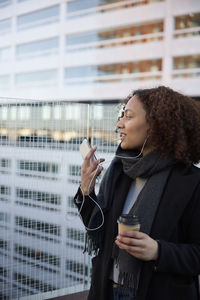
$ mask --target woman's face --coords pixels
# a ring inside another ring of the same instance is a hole
[[[139,99],[135,94],[128,102],[125,107],[124,114],[122,118],[118,121],[117,126],[120,132],[121,142],[121,148],[124,149],[141,149],[144,142],[147,137],[147,133],[149,128],[149,126],[146,120],[146,113]]]

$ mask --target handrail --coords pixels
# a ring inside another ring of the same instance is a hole
[[[18,82],[16,85],[16,87],[19,88],[23,87],[23,88],[27,87],[31,87],[40,86],[48,85],[50,86],[55,85],[57,84],[57,80],[41,80],[37,81],[33,82],[34,81],[28,82],[24,82],[19,84]]]
[[[92,80],[90,81],[101,80],[105,80],[128,79],[138,78],[142,77],[146,77],[153,76],[151,77],[158,76],[162,76],[162,71],[156,71],[152,72],[142,72],[127,74],[108,75],[100,76],[80,77],[68,79],[65,79],[66,84],[67,83],[71,83],[76,82],[77,84],[80,82],[86,82]]]
[[[92,42],[77,45],[67,46],[66,49],[67,51],[71,50],[82,49],[88,47],[86,48],[93,47],[98,47],[108,45],[114,43],[119,43],[126,42],[137,41],[143,39],[153,38],[162,37],[164,36],[164,32],[159,32],[161,33],[155,33],[145,34],[137,36],[127,37],[112,39],[102,41]]]
[[[0,9],[5,7],[11,4],[11,0],[8,0],[8,1],[1,3],[0,4]]]
[[[61,288],[63,289],[56,290],[49,292],[42,293],[35,295],[23,297],[20,298],[20,300],[33,300],[37,299],[38,300],[47,299],[51,299],[63,296],[65,296],[76,293],[77,292],[81,292],[85,289],[83,284],[80,284],[78,285],[66,288]]]
[[[103,12],[101,11],[113,9],[123,6],[131,4],[135,4],[145,2],[145,0],[124,0],[126,1],[122,1],[115,3],[102,5],[87,9],[84,9],[77,11],[69,13],[67,13],[67,18],[71,18],[87,14],[98,13]],[[157,0],[157,2],[160,2],[164,0],[162,0]]]
[[[21,24],[17,24],[17,29],[20,30],[26,29],[30,28],[34,26],[44,25],[50,23],[59,21],[59,16],[52,16],[54,17],[45,18],[41,20],[34,21],[29,23]]]
[[[44,50],[29,52],[31,53],[18,54],[16,55],[17,59],[21,60],[34,57],[36,56],[40,56],[49,54],[50,55],[54,55],[58,53],[58,48],[54,48],[50,49]]]
[[[189,74],[196,73],[200,73],[200,68],[193,68],[189,69],[176,69],[172,71],[173,76],[175,74]]]
[[[200,25],[199,27],[195,27],[183,29],[174,30],[174,34],[173,32],[174,36],[176,34],[189,33],[196,32],[200,31]]]

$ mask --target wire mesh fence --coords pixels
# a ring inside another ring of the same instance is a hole
[[[105,157],[104,171],[108,166],[117,147],[115,128],[119,109],[117,104],[84,104],[59,101],[44,102],[28,100],[24,103],[17,101],[10,103],[8,98],[7,104],[0,104],[0,201],[1,205],[0,216],[0,299],[17,299],[31,295],[38,295],[45,292],[57,291],[63,288],[78,287],[83,290],[88,288],[90,284],[90,258],[85,252],[83,255],[84,246],[85,230],[80,220],[77,209],[74,204],[73,199],[80,182],[80,173],[82,158],[79,152],[79,146],[85,136],[92,145],[97,145],[97,157]],[[99,183],[96,188],[98,192]]]

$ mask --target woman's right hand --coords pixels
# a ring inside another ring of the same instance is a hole
[[[98,167],[98,165],[106,159],[104,159],[102,158],[97,160],[93,160],[92,158],[97,148],[96,146],[93,146],[85,158],[81,168],[81,184],[80,188],[82,192],[83,195],[87,195],[93,191],[95,184],[97,176],[100,174],[103,169],[102,165]]]

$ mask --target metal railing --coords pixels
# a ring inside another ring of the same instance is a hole
[[[104,13],[119,9],[121,9],[132,6],[134,7],[138,5],[143,5],[150,4],[156,2],[161,2],[164,0],[123,0],[125,1],[114,2],[116,3],[102,5],[87,9],[84,9],[73,12],[69,12],[67,13],[67,17],[68,19],[84,17],[89,15],[96,14]]]
[[[97,157],[105,157],[104,171],[108,167],[118,144],[114,142],[116,138],[115,127],[119,109],[118,104],[90,104],[72,103],[64,101],[52,101],[48,102],[17,99],[0,99],[0,201],[1,205],[0,220],[0,299],[50,299],[60,297],[64,295],[73,295],[79,299],[84,295],[77,294],[88,289],[90,284],[91,258],[87,253],[83,254],[84,246],[84,228],[73,202],[73,198],[80,182],[80,169],[82,162],[82,158],[79,152],[79,147],[83,138],[87,137],[92,144],[96,144],[98,148]],[[99,182],[96,187],[97,192],[99,187]]]
[[[158,32],[160,33],[153,33],[127,37],[111,39],[102,41],[90,42],[82,44],[76,45],[70,45],[66,47],[66,52],[72,52],[77,51],[77,52],[85,50],[94,49],[94,48],[99,49],[105,48],[112,47],[127,45],[136,43],[151,42],[155,41],[162,40],[164,36],[164,33],[162,32]]]

